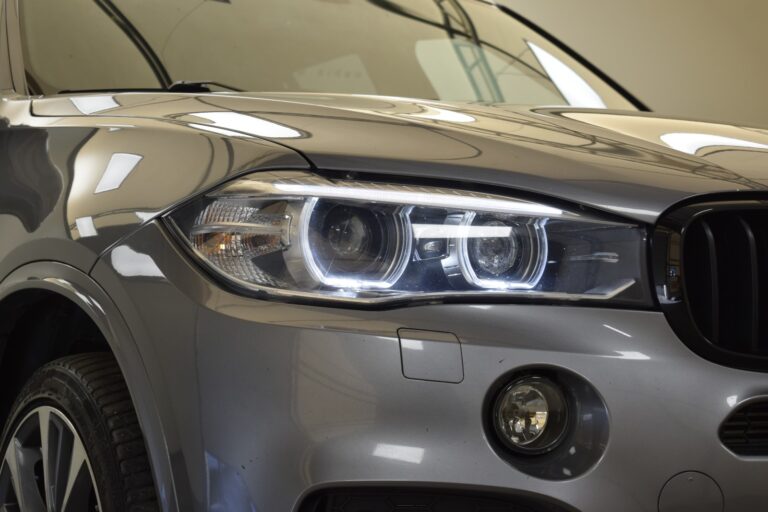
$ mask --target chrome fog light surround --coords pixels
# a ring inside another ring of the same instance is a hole
[[[526,375],[515,380],[503,389],[497,398],[493,407],[493,422],[496,434],[504,445],[517,453],[531,455],[547,453],[556,448],[565,436],[568,428],[569,419],[568,402],[559,385],[544,377],[533,375]]]

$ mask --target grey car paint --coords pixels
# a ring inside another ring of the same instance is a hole
[[[462,488],[503,488],[547,495],[583,511],[654,511],[661,487],[672,475],[689,470],[705,471],[723,487],[729,509],[750,508],[767,474],[766,461],[737,458],[714,440],[720,422],[742,399],[767,393],[765,375],[722,368],[696,357],[675,337],[662,313],[531,305],[437,305],[381,311],[358,311],[255,301],[224,291],[219,285],[199,281],[199,271],[167,241],[165,233],[154,223],[145,227],[99,262],[92,276],[110,291],[129,322],[152,326],[136,338],[149,357],[168,365],[157,386],[172,396],[177,423],[194,430],[199,425],[199,435],[187,435],[180,447],[195,489],[207,481],[209,494],[196,496],[202,507],[231,509],[292,510],[304,492],[341,482],[374,482],[446,483]],[[570,369],[597,386],[611,413],[611,438],[601,463],[579,478],[557,482],[535,479],[512,469],[489,448],[481,420],[483,400],[493,382],[514,369],[544,363]],[[453,332],[461,339],[465,373],[461,385],[406,379],[401,374],[397,330],[403,327]],[[191,388],[200,393],[199,400],[189,398]],[[143,272],[134,270],[141,259]]]
[[[688,133],[724,137],[768,146],[768,132],[754,129],[670,119],[639,113],[550,109],[522,109],[504,105],[491,106],[442,103],[396,98],[317,94],[229,95],[209,96],[130,94],[120,96],[112,108],[91,114],[101,119],[156,119],[213,129],[238,131],[237,118],[215,124],[203,117],[210,112],[227,112],[256,117],[290,130],[272,138],[268,127],[255,134],[299,151],[320,169],[456,179],[532,192],[573,201],[650,223],[669,206],[694,195],[745,190],[765,190],[768,180],[763,162],[766,153],[747,151],[750,147],[728,146],[710,156],[705,152],[691,154],[678,151],[663,142],[664,134]],[[73,103],[74,97],[33,100],[34,116],[82,116]],[[435,112],[457,112],[467,117],[441,119]]]
[[[768,462],[737,457],[720,445],[715,436],[721,420],[739,403],[768,393],[765,375],[725,368],[696,357],[678,340],[661,312],[513,304],[432,305],[381,311],[350,310],[256,300],[231,293],[209,279],[177,247],[155,218],[178,204],[242,173],[267,169],[312,168],[463,181],[577,203],[652,224],[663,211],[688,198],[709,194],[764,191],[768,178],[768,134],[762,130],[663,118],[649,114],[448,104],[403,99],[332,95],[114,94],[111,109],[84,111],[76,106],[103,101],[104,94],[33,99],[6,91],[0,104],[1,197],[0,295],[31,287],[55,290],[81,305],[106,334],[129,383],[151,453],[164,510],[293,510],[307,492],[343,482],[407,482],[508,490],[545,496],[581,511],[656,511],[659,494],[669,478],[686,471],[704,472],[720,485],[727,510],[753,510],[762,497]],[[495,380],[531,364],[563,367],[588,380],[600,391],[610,413],[611,437],[601,461],[579,478],[556,481],[531,478],[508,464],[490,447],[482,424],[484,399]],[[452,332],[461,342],[464,378],[459,384],[408,379],[402,375],[397,331],[401,328]],[[115,153],[142,156],[118,189],[90,195]],[[213,122],[199,113],[228,112],[268,121],[281,136]],[[686,152],[669,147],[661,136],[670,133],[704,134],[718,143]],[[434,119],[434,110],[461,113],[463,122]]]

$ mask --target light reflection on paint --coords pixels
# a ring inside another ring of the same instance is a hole
[[[416,114],[408,114],[408,117],[430,120],[457,123],[470,123],[477,122],[475,118],[469,115],[462,113],[441,108],[425,105],[418,105],[425,110],[424,111]]]
[[[265,138],[298,138],[302,136],[300,132],[289,127],[250,115],[234,112],[222,112],[203,112],[189,114],[192,116],[204,119],[210,121],[217,128],[229,131],[233,131]]]
[[[100,96],[90,96],[74,97],[70,98],[70,102],[74,105],[77,110],[86,115],[92,114],[116,108],[120,106],[112,96],[106,95]]]
[[[373,456],[403,462],[414,464],[421,464],[423,460],[425,451],[423,448],[389,444],[378,444],[373,451]]]
[[[97,194],[118,189],[143,158],[143,156],[134,154],[124,153],[116,153],[112,155],[102,176],[94,191]]]
[[[124,245],[115,248],[111,254],[111,260],[112,266],[117,273],[125,277],[164,277],[164,275],[152,258],[148,255],[140,253]]]
[[[188,126],[199,130],[217,134],[229,137],[247,137],[247,134],[224,129],[209,125],[205,125],[196,123],[189,123]]]
[[[401,338],[400,342],[402,348],[407,350],[422,351],[424,350],[424,345],[422,341],[413,339]]]
[[[616,205],[601,204],[597,206],[599,206],[603,208],[620,212],[631,215],[651,216],[655,217],[660,213],[652,210],[633,208]]]
[[[616,356],[608,356],[613,357],[620,359],[629,360],[650,360],[650,357],[640,352],[634,351],[616,351],[616,353],[620,355]]]
[[[633,336],[625,332],[607,324],[603,324],[604,327],[614,332],[626,337],[631,338]]]
[[[93,218],[90,216],[85,217],[76,218],[75,222],[79,235],[82,238],[93,237],[98,235],[97,229],[94,224]]]
[[[724,147],[754,149],[768,149],[768,145],[752,141],[712,134],[700,133],[677,132],[664,134],[659,137],[665,144],[674,149],[688,154],[695,155],[703,148],[712,147]]]

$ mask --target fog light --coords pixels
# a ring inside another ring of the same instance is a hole
[[[494,423],[497,434],[505,445],[518,452],[532,454],[548,452],[555,448],[563,438],[567,427],[568,412],[566,399],[558,386],[546,378],[534,376],[525,376],[513,382],[503,390],[497,399],[494,408]]]

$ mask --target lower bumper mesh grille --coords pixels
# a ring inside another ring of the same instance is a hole
[[[504,497],[486,494],[433,489],[427,490],[382,488],[368,488],[364,489],[338,489],[322,491],[311,496],[301,505],[300,512],[565,512],[564,508],[527,497]]]
[[[719,433],[721,441],[725,446],[738,455],[747,456],[768,456],[768,400],[748,404],[736,410],[722,425]]]

